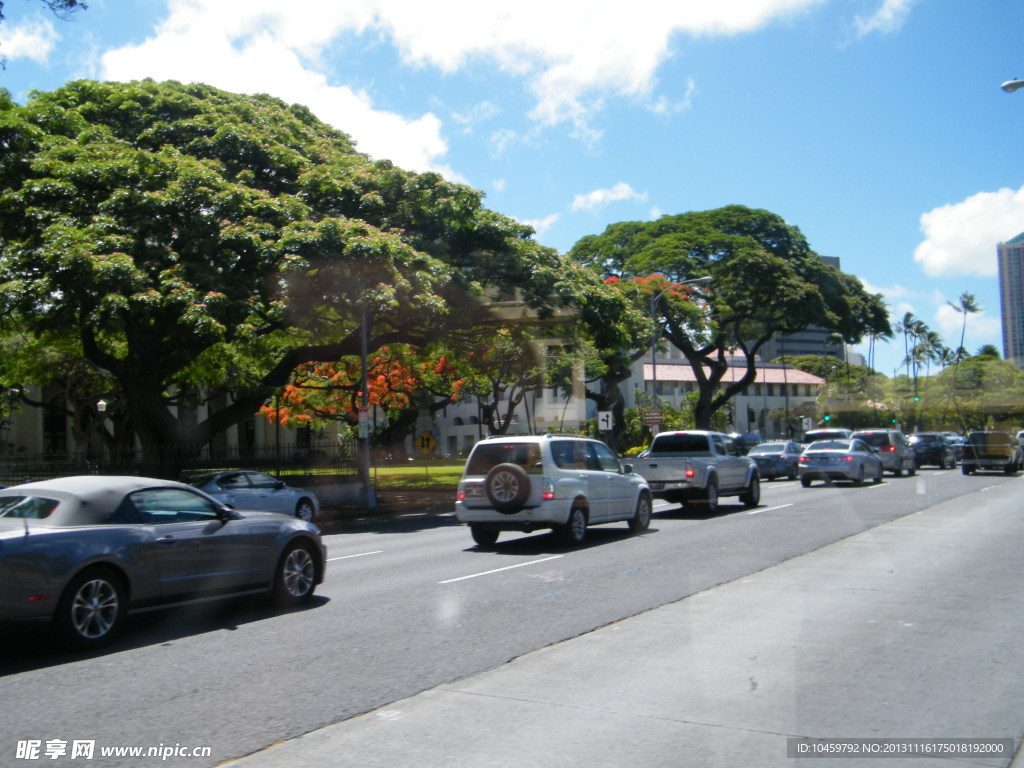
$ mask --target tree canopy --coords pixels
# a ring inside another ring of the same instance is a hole
[[[683,352],[695,373],[699,389],[695,416],[698,426],[709,427],[712,415],[755,378],[758,350],[775,334],[792,334],[814,324],[837,333],[847,342],[857,341],[866,334],[887,335],[891,333],[882,297],[868,293],[857,279],[828,265],[810,247],[800,230],[771,212],[735,205],[714,210],[665,216],[651,222],[623,222],[609,226],[602,234],[582,238],[569,254],[610,277],[638,277],[658,273],[666,278],[660,293],[650,293],[657,333]],[[723,383],[732,356],[745,361],[746,373],[734,382]],[[709,285],[689,286],[687,292],[672,292],[673,284],[706,276],[713,278]]]
[[[50,93],[34,93],[23,107],[0,91],[0,309],[6,331],[76,352],[116,381],[135,431],[145,447],[200,443],[252,413],[304,363],[337,361],[360,350],[361,321],[366,318],[371,352],[390,344],[423,344],[495,322],[482,296],[500,297],[514,291],[543,317],[553,304],[571,299],[557,254],[533,242],[531,229],[482,206],[482,193],[431,173],[415,174],[357,152],[348,136],[319,121],[307,108],[262,95],[234,95],[206,86],[166,82],[102,83],[78,80]],[[169,407],[175,392],[215,386],[231,390],[231,403],[194,425],[181,423]],[[6,345],[17,356],[18,344]]]

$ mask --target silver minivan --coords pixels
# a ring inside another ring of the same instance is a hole
[[[916,455],[911,443],[901,431],[881,428],[857,431],[852,434],[852,438],[862,440],[877,453],[882,462],[883,470],[891,473],[896,476],[901,476],[904,471],[911,476],[915,474],[917,469]]]

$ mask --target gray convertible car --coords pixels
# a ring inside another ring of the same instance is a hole
[[[66,644],[78,648],[98,646],[114,638],[129,611],[190,601],[267,592],[280,607],[293,607],[307,601],[323,578],[326,556],[318,527],[301,520],[270,512],[233,510],[195,488],[176,482],[138,477],[82,476],[31,483],[0,490],[0,625],[47,621]]]

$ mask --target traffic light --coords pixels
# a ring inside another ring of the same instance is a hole
[[[823,417],[823,421],[827,423],[831,421],[831,416],[830,414],[826,412]]]
[[[913,400],[915,403],[919,403],[921,399],[920,396],[916,395],[914,395]]]

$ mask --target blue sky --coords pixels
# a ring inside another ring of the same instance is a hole
[[[92,0],[68,21],[57,20],[36,0],[8,0],[0,30],[0,51],[8,61],[0,82],[22,104],[31,90],[51,90],[72,79],[202,81],[231,91],[267,93],[309,106],[319,117],[352,135],[361,150],[413,170],[432,169],[484,191],[489,207],[536,227],[536,240],[565,252],[580,238],[615,222],[736,204],[772,210],[802,230],[818,253],[840,257],[842,268],[885,296],[896,322],[910,311],[953,346],[959,343],[962,316],[947,306],[967,290],[985,309],[967,320],[966,348],[1001,344],[996,244],[1024,232],[1024,160],[1019,149],[1024,119],[1024,92],[1004,94],[999,83],[1024,74],[1024,3],[1014,0],[635,0],[629,3],[567,0],[433,0]],[[891,376],[904,355],[901,339],[876,350],[877,368]]]

